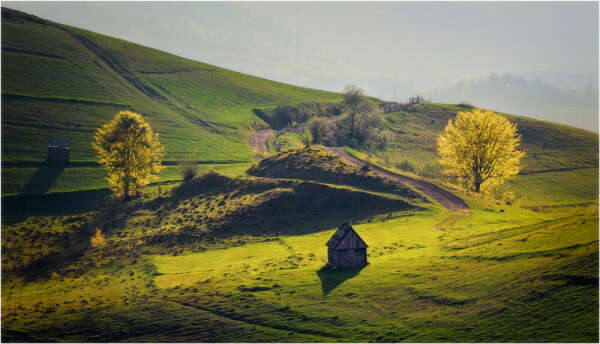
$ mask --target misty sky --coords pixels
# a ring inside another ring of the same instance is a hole
[[[4,6],[34,14],[44,18],[125,39],[200,61],[271,79],[310,87],[339,91],[350,82],[365,88],[368,93],[389,100],[400,100],[417,91],[426,92],[437,87],[448,87],[462,80],[478,79],[491,73],[554,76],[555,84],[565,80],[581,80],[580,84],[557,85],[564,87],[583,86],[587,83],[597,84],[598,62],[598,2],[568,2],[440,3],[436,2],[366,3],[337,2],[327,3],[294,3],[128,2],[76,3],[54,2],[4,2]]]

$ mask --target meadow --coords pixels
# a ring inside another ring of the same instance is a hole
[[[466,193],[460,194],[470,206],[470,215],[448,212],[436,206],[371,214],[352,224],[368,245],[369,265],[361,270],[327,270],[325,243],[336,227],[298,235],[283,228],[259,235],[227,234],[212,243],[207,239],[174,245],[156,246],[148,242],[145,206],[133,213],[127,210],[110,220],[126,216],[126,224],[102,225],[112,248],[140,245],[130,251],[104,253],[85,245],[91,233],[84,231],[86,211],[76,215],[32,217],[3,228],[3,237],[20,238],[13,243],[3,242],[3,252],[14,252],[12,245],[19,247],[18,260],[24,261],[40,249],[77,249],[76,237],[68,244],[52,242],[56,237],[79,236],[84,249],[67,263],[5,273],[3,279],[3,336],[4,340],[186,341],[344,341],[598,341],[598,277],[597,272],[598,230],[597,187],[598,169],[523,175],[510,180],[510,189],[516,193],[526,191],[528,197],[509,205]],[[173,214],[207,198],[225,199],[228,191],[217,186],[213,191],[196,191],[174,203]],[[148,204],[167,195],[163,191],[138,202]],[[33,242],[24,241],[27,230],[39,226]],[[160,228],[177,227],[177,217],[172,217]],[[3,266],[11,266],[5,253]]]
[[[2,341],[160,342],[598,342],[598,135],[584,130],[507,114],[518,126],[526,156],[524,173],[507,179],[505,187],[515,198],[501,201],[419,173],[425,165],[436,163],[435,143],[445,124],[466,106],[422,103],[413,110],[385,113],[385,127],[394,133],[394,139],[381,149],[344,149],[350,154],[404,176],[420,178],[460,197],[468,206],[468,211],[452,212],[419,191],[328,153],[323,147],[304,148],[303,138],[293,132],[268,140],[269,156],[254,153],[248,145],[249,134],[268,125],[254,113],[284,105],[339,103],[341,94],[303,88],[253,77],[2,8]],[[140,112],[158,133],[166,149],[165,168],[139,198],[126,202],[112,196],[90,145],[95,130],[123,108]],[[342,222],[349,222],[368,245],[368,266],[357,270],[327,268],[326,242]],[[56,137],[66,138],[73,146],[70,165],[45,164],[49,116]],[[176,161],[192,150],[201,174],[189,183],[182,183]],[[403,171],[397,163],[405,161],[417,167],[415,173]],[[99,230],[104,240],[90,240]]]

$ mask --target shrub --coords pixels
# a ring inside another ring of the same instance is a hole
[[[193,153],[189,152],[185,154],[184,159],[179,162],[178,163],[180,175],[181,175],[183,182],[188,182],[195,178],[198,174],[198,166],[193,159]]]
[[[297,133],[287,132],[277,138],[276,143],[276,147],[279,152],[284,151],[302,148],[306,146],[304,137]]]
[[[188,182],[195,178],[196,177],[198,173],[198,169],[197,165],[189,164],[185,163],[181,165],[180,166],[180,173],[182,177],[183,182]]]
[[[486,194],[488,194],[496,200],[510,205],[517,199],[514,193],[509,191],[505,188],[504,184],[497,184],[489,187],[484,190]]]
[[[100,248],[106,245],[106,240],[100,228],[96,228],[95,234],[91,237],[90,242],[91,246],[96,248]]]
[[[306,130],[303,135],[304,141],[306,147],[310,147],[310,146],[313,141],[313,137],[310,131],[308,130]]]
[[[418,174],[425,177],[437,179],[444,177],[442,172],[443,168],[442,165],[437,162],[429,162],[431,163],[427,163],[420,169]]]
[[[396,164],[396,168],[397,168],[401,170],[413,173],[417,172],[416,171],[416,167],[412,163],[405,159],[404,161]]]
[[[335,145],[336,143],[334,136],[333,129],[331,121],[327,120],[323,118],[316,117],[311,119],[308,123],[308,127],[310,131],[313,138],[314,143],[329,145]]]

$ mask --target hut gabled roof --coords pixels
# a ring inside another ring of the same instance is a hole
[[[355,240],[356,244],[354,248],[367,248],[368,246],[358,234],[354,230],[351,226],[346,223],[343,223],[328,241],[325,245],[331,248],[337,248],[338,246],[343,240],[347,235],[355,236]]]

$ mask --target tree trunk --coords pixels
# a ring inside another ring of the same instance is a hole
[[[480,192],[480,184],[482,183],[476,182],[475,185],[475,192],[478,193]]]

